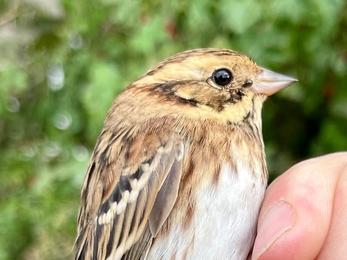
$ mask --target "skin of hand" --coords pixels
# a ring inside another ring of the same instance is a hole
[[[284,260],[309,260],[313,259],[326,260],[330,259],[339,260],[346,259],[347,253],[347,152],[340,152],[304,161],[292,167],[272,183],[267,190],[258,221],[258,232],[255,242],[252,259],[265,260],[279,259]]]

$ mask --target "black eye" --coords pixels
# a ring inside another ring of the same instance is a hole
[[[233,79],[233,76],[231,72],[227,69],[223,69],[225,68],[221,69],[220,69],[213,72],[212,77],[213,81],[218,85],[221,86],[225,86],[229,84]]]

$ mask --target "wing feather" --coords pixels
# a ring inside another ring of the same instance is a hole
[[[77,253],[75,259],[144,259],[153,239],[159,231],[172,209],[176,200],[182,172],[182,156],[184,152],[184,142],[178,133],[170,130],[138,134],[136,140],[130,137],[137,131],[122,131],[115,134],[107,131],[103,131],[96,146],[85,180],[81,196],[81,206],[78,219],[78,236],[76,242]]]

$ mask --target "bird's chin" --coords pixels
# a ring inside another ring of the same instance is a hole
[[[257,99],[261,101],[262,102],[263,102],[269,97],[267,95],[260,93],[255,93],[255,99]]]

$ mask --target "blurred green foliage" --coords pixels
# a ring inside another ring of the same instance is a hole
[[[266,149],[270,173],[276,176],[294,163],[306,158],[334,151],[347,150],[347,3],[343,0],[290,0],[282,1],[262,0],[202,0],[182,1],[174,0],[167,4],[163,1],[79,0],[2,0],[0,6],[0,259],[62,259],[71,258],[76,228],[76,219],[80,189],[91,152],[111,102],[122,89],[162,59],[183,50],[201,47],[220,47],[238,50],[250,56],[264,67],[299,78],[299,83],[272,97],[266,102],[263,113]]]

